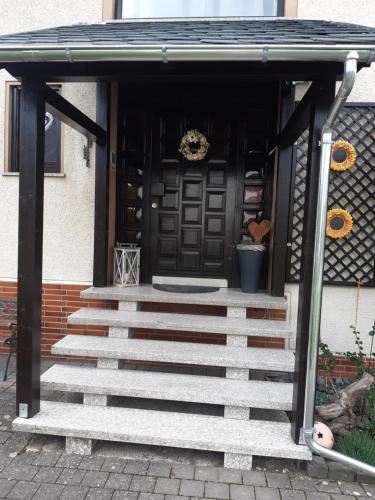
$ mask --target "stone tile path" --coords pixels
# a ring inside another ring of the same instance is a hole
[[[91,458],[64,454],[63,441],[59,438],[31,436],[12,432],[11,423],[15,413],[15,374],[13,362],[8,382],[0,382],[0,499],[22,499],[45,500],[62,499],[73,500],[77,499],[178,500],[207,498],[235,500],[349,500],[375,497],[375,486],[357,482],[348,482],[343,480],[313,479],[306,474],[304,465],[279,460],[257,460],[253,471],[242,471],[227,469],[217,466],[221,456],[184,450],[175,450],[169,455],[164,449],[157,456],[138,447],[137,452],[114,445],[103,445]],[[3,366],[4,358],[0,356],[0,374]],[[49,363],[43,362],[43,369],[47,367]]]

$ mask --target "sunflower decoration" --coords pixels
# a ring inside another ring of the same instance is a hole
[[[353,222],[351,214],[347,210],[339,208],[329,210],[327,215],[327,219],[326,234],[330,237],[336,239],[342,238],[351,232],[353,226]]]
[[[352,144],[346,141],[340,140],[337,140],[332,147],[331,162],[330,166],[332,170],[341,172],[350,169],[355,163],[357,156],[356,151]]]

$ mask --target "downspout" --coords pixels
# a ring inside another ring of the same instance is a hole
[[[375,476],[375,467],[366,464],[330,449],[321,446],[314,441],[314,419],[317,366],[320,330],[324,259],[325,249],[326,216],[328,202],[329,180],[332,140],[332,127],[342,107],[353,88],[357,72],[358,53],[353,51],[348,54],[346,58],[342,83],[330,110],[321,134],[321,147],[317,213],[312,282],[311,307],[311,313],[309,325],[309,333],[307,367],[305,403],[304,439],[308,447],[314,452],[329,459],[340,462],[352,468],[360,470]]]

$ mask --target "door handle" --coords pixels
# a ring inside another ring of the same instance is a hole
[[[154,209],[158,208],[158,203],[154,202],[152,202],[151,207]]]

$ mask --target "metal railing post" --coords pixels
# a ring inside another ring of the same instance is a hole
[[[346,59],[342,83],[328,115],[326,122],[323,127],[321,137],[321,146],[318,199],[317,204],[316,235],[314,246],[314,253],[311,300],[311,313],[309,325],[309,335],[307,367],[305,402],[304,437],[306,443],[313,452],[325,457],[345,464],[351,467],[368,473],[375,476],[375,467],[366,464],[330,449],[325,448],[316,443],[313,438],[314,430],[315,394],[316,387],[317,363],[319,346],[324,263],[326,220],[329,186],[329,180],[332,140],[332,126],[352,89],[356,78],[358,57],[357,52],[350,52]]]

